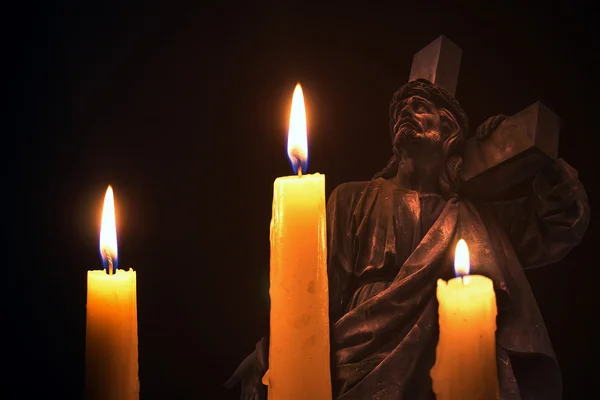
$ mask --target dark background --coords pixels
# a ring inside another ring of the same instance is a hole
[[[387,106],[395,89],[408,79],[413,54],[442,33],[464,49],[457,97],[469,115],[473,129],[492,113],[512,114],[539,100],[563,118],[559,154],[575,167],[587,189],[593,210],[599,209],[597,186],[598,166],[596,99],[598,55],[594,39],[594,14],[583,3],[462,6],[457,3],[443,6],[425,1],[376,6],[347,4],[335,6],[283,1],[251,7],[229,2],[221,5],[159,1],[134,2],[51,1],[26,4],[20,12],[5,15],[14,23],[3,58],[16,68],[7,78],[13,91],[9,116],[15,127],[4,133],[17,143],[4,159],[8,192],[14,203],[5,211],[5,243],[11,264],[5,267],[5,333],[12,335],[5,344],[3,387],[14,393],[4,398],[78,398],[82,397],[84,373],[86,270],[101,268],[98,246],[101,205],[107,185],[114,185],[118,220],[120,266],[137,270],[141,399],[237,399],[239,390],[223,390],[222,384],[268,329],[269,228],[273,179],[292,173],[285,150],[290,100],[296,81],[303,85],[307,106],[310,154],[308,172],[326,173],[328,195],[339,182],[368,179],[384,166],[390,154]],[[580,389],[595,387],[598,346],[597,227],[593,218],[584,241],[559,264],[528,273],[564,373],[565,399],[581,399]]]

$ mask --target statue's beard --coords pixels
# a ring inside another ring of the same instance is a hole
[[[427,144],[442,143],[442,138],[439,131],[433,130],[423,131],[418,123],[410,120],[400,124],[398,128],[394,142],[398,145],[407,144],[419,144],[417,143]]]

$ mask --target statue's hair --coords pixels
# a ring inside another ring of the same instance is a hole
[[[445,118],[449,125],[445,127],[442,123],[442,129],[449,129],[450,131],[443,144],[443,149],[444,165],[441,172],[439,182],[442,194],[448,196],[455,196],[458,192],[460,188],[461,177],[463,162],[463,152],[465,139],[465,135],[453,115],[446,108],[439,111],[442,118]]]

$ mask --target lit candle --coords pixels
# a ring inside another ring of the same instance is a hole
[[[469,275],[470,270],[469,251],[466,243],[462,238],[457,244],[455,252],[455,271],[458,277],[446,282],[440,278],[437,283],[437,297],[439,304],[439,323],[440,333],[436,353],[436,362],[431,371],[433,390],[438,400],[490,400],[499,399],[495,338],[497,307],[493,283],[489,278],[479,275]]]
[[[130,400],[139,398],[137,318],[136,293],[136,273],[131,268],[127,271],[117,269],[118,259],[116,225],[113,191],[109,185],[104,200],[100,237],[100,251],[105,270],[88,271],[86,319],[86,355],[85,394],[87,400]]]
[[[262,381],[268,385],[268,400],[328,400],[332,399],[330,368],[330,361],[326,230],[325,176],[317,173],[310,175],[303,174],[307,163],[307,139],[305,110],[302,89],[298,83],[293,95],[288,136],[288,156],[297,175],[277,178],[274,183],[274,191],[270,237],[271,243],[270,288],[271,307],[270,312],[270,333],[269,370]]]

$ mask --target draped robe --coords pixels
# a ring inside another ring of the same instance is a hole
[[[469,245],[472,274],[480,274],[493,279],[498,305],[497,330],[496,334],[499,381],[502,399],[560,399],[562,388],[560,373],[545,326],[523,270],[559,261],[580,241],[589,223],[589,211],[586,194],[573,169],[561,160],[562,180],[553,185],[538,175],[531,196],[511,201],[476,205],[458,197],[445,200],[439,196],[401,189],[391,181],[379,178],[371,181],[345,183],[335,189],[327,204],[329,253],[328,273],[330,293],[331,338],[334,397],[340,400],[363,399],[395,400],[400,399],[434,399],[429,372],[434,363],[438,334],[436,283],[438,278],[449,279],[453,277],[453,251],[458,240],[463,237]]]
[[[369,181],[343,183],[334,190],[327,202],[328,267],[331,333],[333,397],[339,400],[434,400],[429,372],[434,363],[438,334],[436,283],[438,278],[453,279],[453,252],[459,238],[465,239],[469,247],[472,274],[481,274],[493,280],[498,306],[496,340],[500,393],[503,400],[537,399],[552,400],[561,398],[562,384],[559,368],[543,320],[523,270],[558,262],[581,241],[589,223],[590,212],[585,190],[577,178],[577,171],[560,159],[557,163],[558,179],[553,182],[543,175],[536,176],[530,196],[516,200],[484,204],[474,204],[460,197],[446,199],[434,194],[422,194],[398,187],[393,181],[380,178]],[[268,367],[268,336],[257,343],[255,351],[240,366],[226,386],[232,386],[245,376],[262,377]],[[263,398],[265,389],[245,387]],[[254,386],[250,378],[247,385]]]

